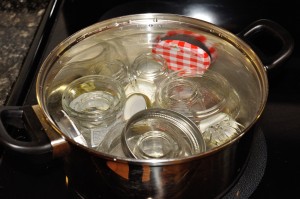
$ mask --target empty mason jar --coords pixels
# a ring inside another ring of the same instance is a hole
[[[194,122],[199,123],[203,119],[220,112],[225,112],[232,117],[235,118],[240,110],[239,98],[234,90],[226,79],[222,75],[211,70],[208,70],[202,74],[182,72],[182,71],[173,72],[168,78],[162,81],[157,90],[156,95],[156,106],[159,107],[173,110],[181,113],[193,120]]]
[[[128,66],[120,60],[111,60],[109,61],[105,61],[99,62],[91,67],[90,66],[90,71],[92,74],[99,75],[103,75],[108,76],[119,81],[124,86],[126,86],[127,85],[129,81]]]
[[[208,150],[222,145],[223,144],[231,140],[240,135],[240,134],[244,128],[244,126],[236,121],[226,113],[218,113],[202,120],[198,126],[201,131],[206,144]]]
[[[169,73],[168,68],[166,62],[162,56],[150,53],[142,53],[135,59],[133,63],[131,68],[132,78],[131,84],[126,87],[125,90],[127,96],[131,95],[135,93],[139,93],[143,94],[149,98],[152,104],[155,99],[155,93],[157,86]]]
[[[97,75],[88,75],[75,80],[67,86],[62,95],[62,106],[64,110],[74,121],[82,132],[86,139],[90,141],[92,147],[96,147],[102,140],[105,135],[115,122],[121,118],[122,113],[125,101],[125,95],[124,90],[119,81],[107,76]]]
[[[136,78],[138,78],[146,80],[153,82],[157,82],[157,81],[161,80],[161,78],[168,74],[168,68],[165,59],[161,56],[156,54],[150,53],[142,53],[135,59],[133,64],[132,69]]]

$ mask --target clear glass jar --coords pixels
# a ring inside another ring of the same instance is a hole
[[[110,46],[107,42],[101,41],[97,42],[99,43],[91,42],[84,42],[77,46],[77,48],[73,48],[71,49],[61,58],[60,62],[64,65],[74,64],[83,65],[87,68],[98,64],[99,63],[109,59],[109,54],[111,50],[111,44]]]
[[[225,143],[240,135],[240,134],[244,128],[244,126],[236,121],[231,117],[227,114],[222,112],[213,115],[209,117],[202,120],[198,126],[201,132],[206,143],[207,149],[208,150],[212,149],[216,147],[220,146]]]
[[[90,67],[90,69],[89,69],[91,73],[97,75],[101,75],[108,76],[114,79],[119,81],[124,86],[126,86],[129,82],[128,66],[120,60],[112,60],[108,61],[105,61],[99,62],[96,64]]]
[[[62,95],[62,106],[64,110],[71,118],[82,132],[86,139],[90,141],[92,147],[96,147],[100,143],[107,132],[116,122],[122,118],[123,111],[125,100],[125,92],[119,81],[107,76],[97,75],[88,75],[75,80],[67,86]]]
[[[240,106],[239,97],[226,79],[220,74],[211,70],[208,70],[204,73],[198,74],[198,73],[183,71],[177,71],[170,74],[169,77],[162,81],[157,90],[156,97],[155,106],[173,110],[181,113],[188,117],[198,124],[203,119],[220,112],[225,112],[232,117],[235,118],[240,110]]]
[[[152,104],[155,100],[155,94],[157,86],[162,80],[166,78],[169,72],[166,62],[162,56],[150,53],[143,53],[136,57],[130,69],[132,75],[131,82],[125,89],[126,95],[129,96],[135,93],[139,93],[145,95],[150,101]]]

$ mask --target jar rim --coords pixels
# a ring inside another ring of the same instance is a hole
[[[62,106],[68,114],[72,117],[79,119],[83,121],[88,121],[92,120],[95,121],[99,121],[107,119],[113,117],[120,112],[125,102],[125,92],[120,82],[119,81],[107,76],[101,75],[87,75],[74,80],[67,86],[62,95]],[[69,102],[66,101],[67,95],[71,92],[72,94],[73,89],[78,85],[87,82],[98,83],[102,83],[109,87],[111,91],[117,93],[113,96],[117,97],[117,101],[113,105],[113,107],[109,107],[105,110],[89,111],[81,112],[83,111],[78,111],[71,107],[70,106]]]

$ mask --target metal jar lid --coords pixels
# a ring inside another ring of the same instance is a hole
[[[138,159],[168,159],[184,157],[204,152],[206,148],[202,135],[198,127],[188,118],[176,112],[166,109],[154,108],[144,110],[137,113],[130,118],[124,127],[121,138],[123,150],[129,156]]]

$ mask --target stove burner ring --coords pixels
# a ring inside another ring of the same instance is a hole
[[[262,129],[258,128],[255,129],[253,140],[253,144],[251,149],[249,158],[248,162],[245,166],[245,168],[241,175],[233,184],[224,195],[221,199],[248,198],[251,196],[258,186],[264,175],[267,162],[267,147],[265,138]]]

